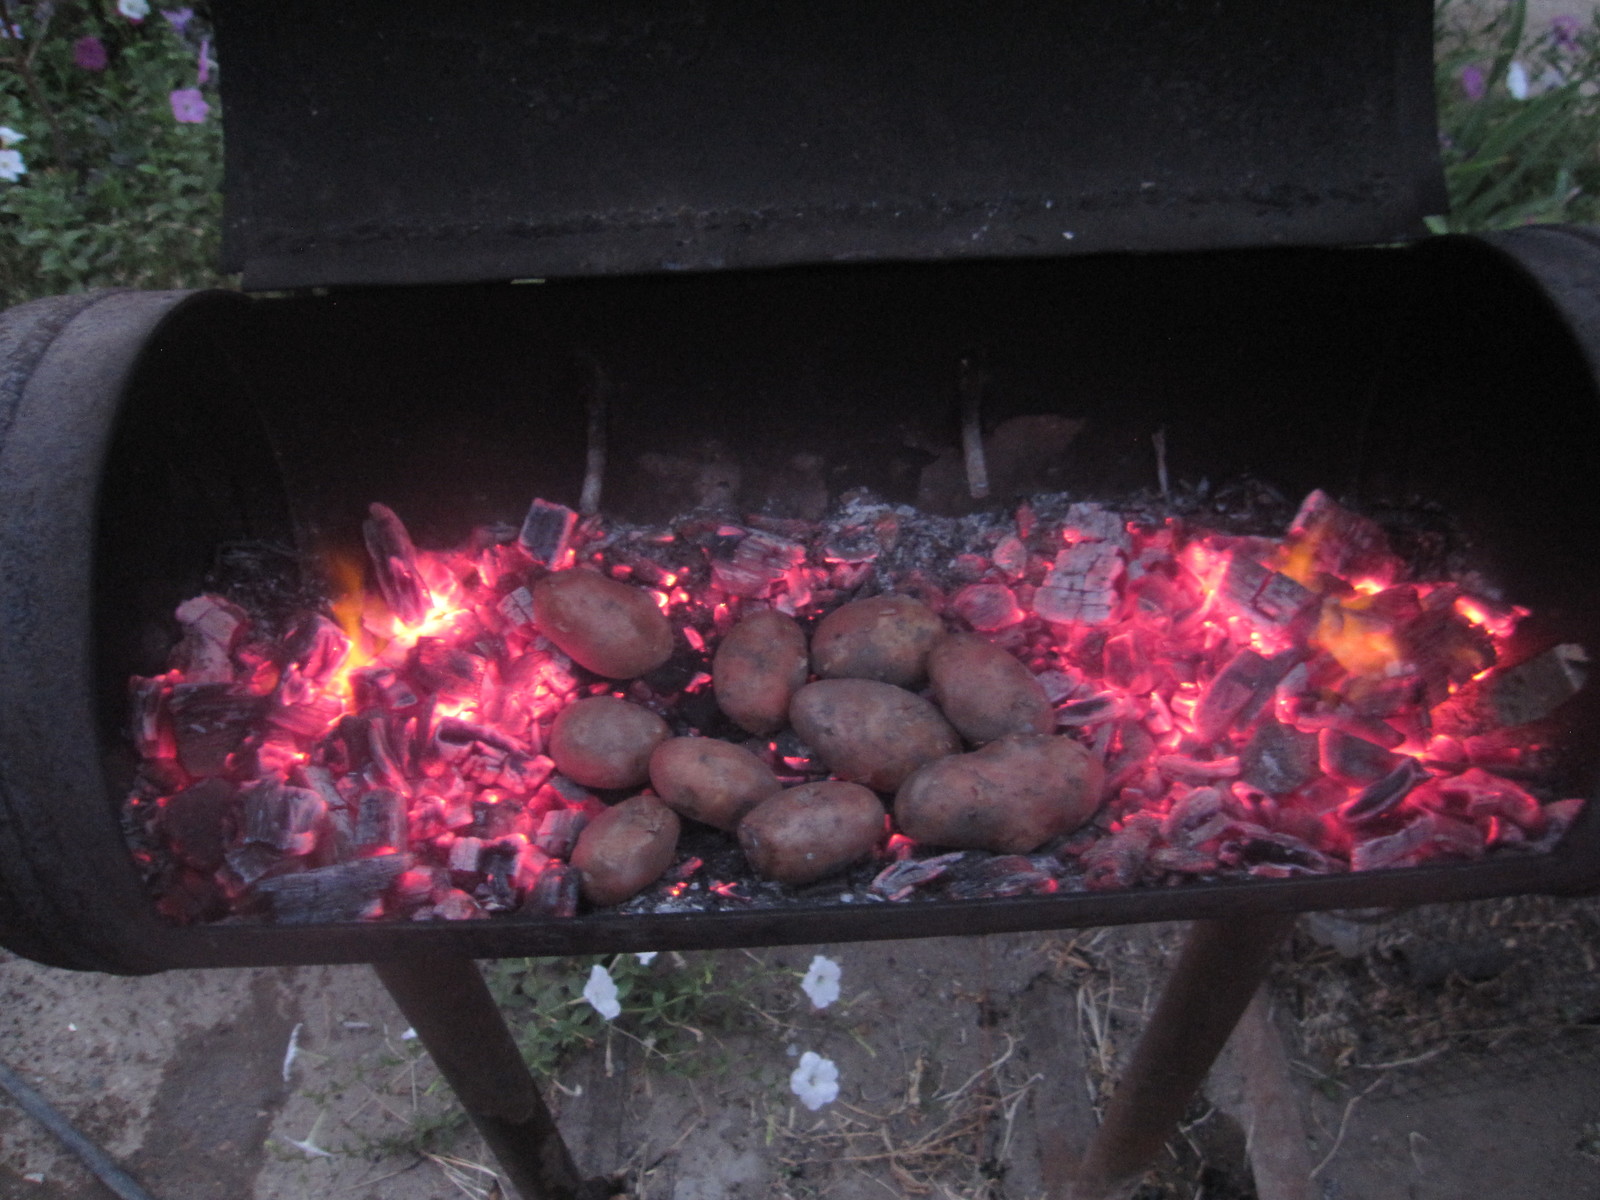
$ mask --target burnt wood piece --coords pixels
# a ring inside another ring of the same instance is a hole
[[[1482,678],[1471,680],[1431,713],[1434,732],[1459,737],[1469,737],[1535,722],[1550,716],[1581,689],[1585,681],[1587,659],[1581,646],[1563,643],[1512,667],[1500,669]]]
[[[369,506],[369,517],[363,524],[364,539],[374,570],[380,593],[396,617],[406,625],[417,625],[424,619],[431,605],[431,597],[418,568],[415,548],[404,525],[391,508],[376,502]]]
[[[280,875],[258,880],[251,889],[252,895],[268,901],[274,918],[279,924],[310,924],[357,920],[366,916],[392,882],[411,865],[411,855],[395,853],[372,857],[295,874]]]
[[[323,798],[316,790],[291,786],[269,779],[254,785],[243,794],[244,816],[244,841],[268,847],[286,855],[297,856],[309,853],[316,842],[317,830],[328,808]]]
[[[1390,773],[1365,788],[1350,802],[1341,809],[1341,815],[1347,820],[1357,824],[1373,820],[1388,813],[1401,803],[1410,792],[1430,777],[1428,771],[1415,758],[1405,757]]]
[[[1319,761],[1324,773],[1346,786],[1363,787],[1377,782],[1401,765],[1402,757],[1372,742],[1332,729],[1323,729],[1318,735]]]
[[[576,914],[580,893],[581,879],[578,871],[565,863],[552,862],[543,869],[526,897],[521,911],[525,914],[559,918],[571,918]]]
[[[232,840],[239,807],[238,793],[234,785],[225,780],[214,778],[198,783],[166,799],[161,805],[159,821],[160,829],[181,859],[201,871],[213,871],[222,864],[227,846]]]
[[[567,550],[578,519],[577,513],[566,506],[536,498],[532,502],[518,535],[518,541],[537,564],[553,568],[559,566]]]
[[[361,848],[385,847],[396,850],[406,846],[406,802],[402,795],[392,789],[379,787],[371,789],[362,794],[358,802],[355,830],[355,845]]]
[[[1317,603],[1317,595],[1288,576],[1268,569],[1236,553],[1230,560],[1222,578],[1219,596],[1225,607],[1257,628],[1266,631],[1285,630]]]
[[[249,620],[245,610],[222,597],[207,593],[194,597],[178,606],[175,615],[184,628],[183,638],[174,650],[172,664],[188,683],[230,683],[235,678],[231,654]]]
[[[1317,572],[1346,579],[1371,578],[1386,582],[1398,574],[1401,564],[1393,554],[1386,533],[1377,523],[1340,505],[1320,488],[1308,494],[1290,525],[1290,536],[1310,550],[1310,566]]]
[[[229,684],[178,684],[172,688],[168,703],[179,762],[190,776],[200,778],[223,774],[228,758],[240,745],[260,717],[268,699],[242,691]]]
[[[1405,659],[1415,665],[1424,683],[1427,704],[1431,707],[1441,703],[1449,696],[1451,687],[1465,684],[1480,672],[1496,664],[1496,653],[1492,639],[1486,631],[1446,607],[1424,612],[1401,629],[1399,638]]]
[[[804,544],[756,530],[744,537],[738,544],[730,558],[715,558],[712,562],[712,581],[715,586],[734,595],[751,597],[760,595],[790,571],[805,562],[806,552]]]
[[[1245,725],[1261,710],[1277,686],[1303,655],[1297,650],[1285,651],[1268,658],[1246,648],[1239,652],[1212,680],[1196,705],[1193,715],[1194,737],[1200,745],[1210,745],[1236,724]]]
[[[1053,624],[1105,624],[1111,619],[1118,601],[1116,585],[1126,566],[1116,543],[1105,541],[1081,541],[1059,552],[1052,568],[1034,595],[1034,611],[1042,619]]]
[[[1320,774],[1317,734],[1303,732],[1275,720],[1263,720],[1240,755],[1242,780],[1271,796],[1282,797],[1309,783]]]

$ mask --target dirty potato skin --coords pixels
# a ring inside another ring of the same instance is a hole
[[[1091,752],[1067,736],[1023,734],[1003,737],[974,752],[932,762],[906,779],[894,800],[894,816],[901,831],[921,844],[960,849],[979,849],[1008,854],[1032,852],[1051,839],[1081,826],[1098,809],[1104,784],[1104,768]]]
[[[706,737],[678,737],[661,742],[650,757],[649,770],[652,787],[663,802],[679,814],[726,831],[733,831],[746,813],[782,787],[768,765],[744,747]]]
[[[754,612],[735,625],[720,643],[712,661],[713,689],[720,707],[731,721],[751,733],[763,735],[778,731],[787,721],[788,708],[795,692],[806,683],[809,664],[804,632],[792,617],[771,609]]]
[[[681,825],[678,816],[655,796],[642,794],[618,803],[591,820],[580,834],[569,861],[579,872],[583,897],[596,906],[608,906],[623,902],[660,878],[673,861]]]
[[[562,773],[585,787],[612,789],[640,786],[648,780],[651,754],[671,734],[665,722],[650,710],[613,696],[595,696],[576,701],[558,715],[552,727],[548,754]]]
[[[532,588],[534,620],[539,631],[580,665],[602,676],[615,679],[631,679],[654,670],[671,658],[674,637],[669,623],[649,592],[585,569],[578,568],[551,573]]]
[[[882,792],[894,792],[911,772],[935,759],[955,754],[962,748],[957,733],[932,704],[913,693],[886,683],[860,679],[837,679],[812,682],[798,691],[790,708],[791,723],[803,741],[815,750],[835,775]]]
[[[823,679],[847,678],[868,679],[909,688],[925,679],[927,655],[945,629],[938,616],[922,603],[905,595],[887,595],[851,601],[824,617],[813,632],[811,655],[813,670]]]
[[[946,634],[935,645],[928,658],[928,673],[936,702],[948,721],[970,742],[979,746],[1011,733],[1051,733],[1055,726],[1054,712],[1042,685],[1023,663],[1003,649],[973,634]]]
[[[876,795],[866,787],[849,782],[822,781],[779,792],[753,809],[738,826],[738,837],[749,863],[764,878],[791,885],[811,883],[868,856],[885,835],[885,809]]]

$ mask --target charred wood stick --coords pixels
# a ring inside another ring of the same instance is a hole
[[[363,535],[375,572],[381,594],[395,616],[406,625],[418,625],[426,616],[431,604],[431,596],[422,579],[413,543],[403,523],[394,511],[381,503],[369,505],[369,519],[363,523]]]
[[[990,494],[986,460],[981,428],[981,409],[982,395],[987,378],[985,373],[968,358],[962,358],[959,365],[959,382],[963,452],[970,496],[975,499],[984,499]]]
[[[588,399],[587,442],[585,475],[580,496],[579,511],[584,517],[599,513],[606,460],[606,423],[610,386],[609,378],[603,368],[596,364],[593,373],[593,380]]]

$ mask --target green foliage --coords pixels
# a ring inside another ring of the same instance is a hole
[[[1600,27],[1594,20],[1528,33],[1525,0],[1488,8],[1462,0],[1439,0],[1435,37],[1440,137],[1451,204],[1450,215],[1429,220],[1436,233],[1509,228],[1533,222],[1591,222],[1600,220]]]
[[[719,1016],[716,1010],[733,997],[729,980],[718,982],[716,961],[712,956],[670,953],[645,965],[634,954],[552,960],[510,959],[483,964],[488,985],[514,1031],[530,1069],[541,1078],[555,1073],[572,1054],[599,1045],[611,1031],[636,1039],[662,1065],[684,1067],[688,1051],[702,1047],[706,1036],[702,1027]],[[582,997],[594,965],[605,966],[615,983],[623,1012],[609,1023]]]
[[[112,286],[151,288],[207,286],[225,282],[215,271],[221,219],[221,130],[213,81],[200,87],[211,110],[204,122],[185,124],[175,119],[170,96],[175,89],[196,88],[200,40],[208,33],[202,12],[180,33],[155,8],[141,24],[122,18],[109,3],[26,4],[5,0],[4,8],[24,36],[0,40],[0,122],[26,137],[15,147],[24,157],[28,171],[14,182],[0,182],[0,306],[37,296]],[[74,45],[87,36],[99,39],[106,52],[106,68],[94,71],[74,62]]]

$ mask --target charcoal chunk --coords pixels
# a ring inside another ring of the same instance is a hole
[[[370,915],[379,902],[383,892],[411,865],[411,855],[397,853],[377,856],[295,874],[282,875],[260,880],[252,889],[253,896],[267,900],[275,920],[283,924],[304,924],[356,920]]]
[[[200,871],[213,871],[222,864],[226,848],[231,841],[239,805],[238,794],[233,785],[224,780],[212,778],[201,782],[167,799],[161,806],[160,827],[175,851],[184,862]]]
[[[1240,776],[1243,781],[1274,797],[1285,796],[1315,779],[1320,772],[1318,757],[1318,739],[1315,733],[1304,733],[1280,722],[1268,720],[1261,723],[1240,755]]]

